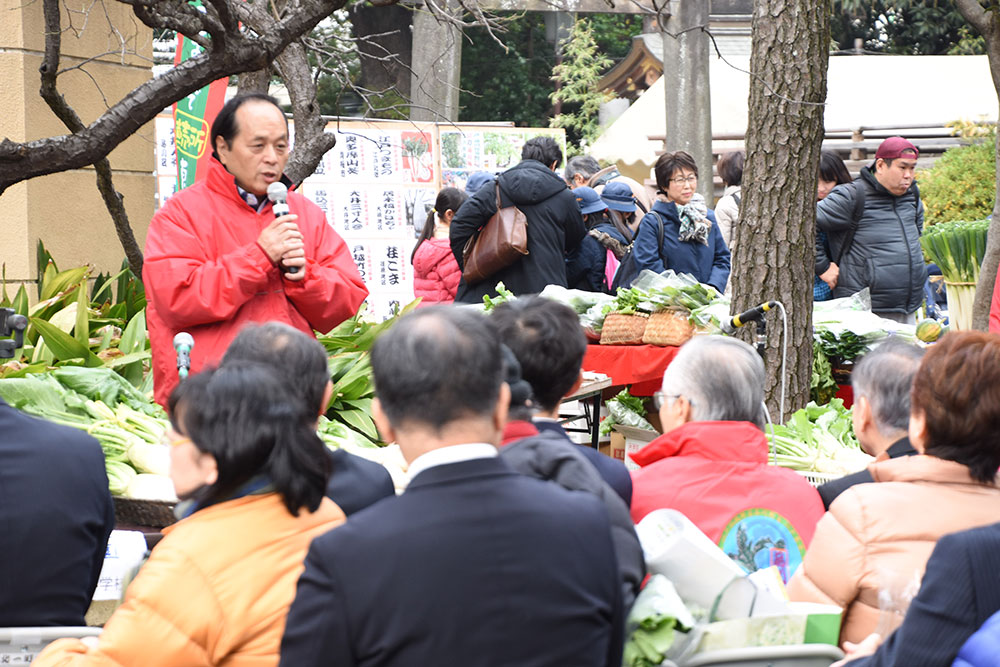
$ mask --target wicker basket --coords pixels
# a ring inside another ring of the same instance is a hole
[[[643,336],[642,343],[660,346],[680,346],[692,337],[695,328],[690,324],[688,317],[675,311],[667,311],[653,313],[649,318]]]
[[[629,315],[618,313],[611,313],[606,317],[602,329],[600,344],[607,345],[638,345],[643,343],[643,335],[647,325],[648,317],[643,315]]]
[[[173,512],[175,503],[163,501],[139,500],[113,496],[116,524],[160,528],[176,523],[177,519]]]

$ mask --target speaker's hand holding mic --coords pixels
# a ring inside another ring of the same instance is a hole
[[[301,269],[305,264],[305,256],[303,238],[296,222],[298,216],[289,213],[286,201],[287,189],[282,183],[271,183],[268,188],[268,196],[272,203],[276,219],[260,233],[257,242],[272,261],[280,266],[287,280],[298,281],[304,277],[304,273]]]

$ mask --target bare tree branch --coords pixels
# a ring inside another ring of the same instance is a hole
[[[311,29],[332,12],[343,7],[347,0],[313,0],[275,22],[265,33],[258,36],[236,33],[229,35],[226,50],[210,50],[139,86],[86,128],[74,134],[17,143],[6,138],[0,143],[0,194],[12,184],[43,175],[94,164],[153,118],[166,106],[217,79],[246,71],[265,68],[292,42]],[[155,12],[148,12],[148,19],[158,14],[162,18],[161,7],[173,5],[165,0],[122,0],[135,8],[137,16],[144,9],[156,8]]]
[[[57,88],[62,28],[58,0],[43,0],[43,10],[45,22],[45,53],[43,62],[39,69],[41,79],[40,94],[53,112],[73,133],[85,130],[85,125]],[[141,277],[143,256],[134,236],[123,202],[123,197],[114,187],[110,163],[105,156],[94,163],[96,172],[98,189],[112,218],[120,242],[126,254],[131,270],[137,277]]]
[[[306,51],[301,42],[294,42],[287,47],[277,59],[277,66],[289,91],[295,123],[295,136],[294,149],[285,169],[285,173],[294,183],[299,184],[314,171],[325,153],[336,145],[336,134],[325,132],[326,120],[322,118],[316,98],[316,89]]]

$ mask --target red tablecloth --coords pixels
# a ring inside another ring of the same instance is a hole
[[[583,370],[605,374],[611,377],[613,385],[633,385],[631,391],[632,395],[647,396],[659,390],[664,371],[674,358],[680,348],[671,346],[665,347],[648,345],[628,346],[591,344],[587,348],[583,363]]]

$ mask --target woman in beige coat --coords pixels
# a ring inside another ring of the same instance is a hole
[[[951,332],[928,350],[915,378],[911,396],[910,441],[921,455],[876,462],[870,468],[875,483],[854,486],[836,499],[820,522],[801,567],[789,582],[788,591],[792,600],[832,603],[845,609],[840,640],[857,643],[875,631],[885,636],[900,623],[912,597],[916,594],[925,565],[937,540],[945,534],[1000,522],[1000,492],[996,477],[1000,462],[1000,345],[1000,336],[979,332]]]

